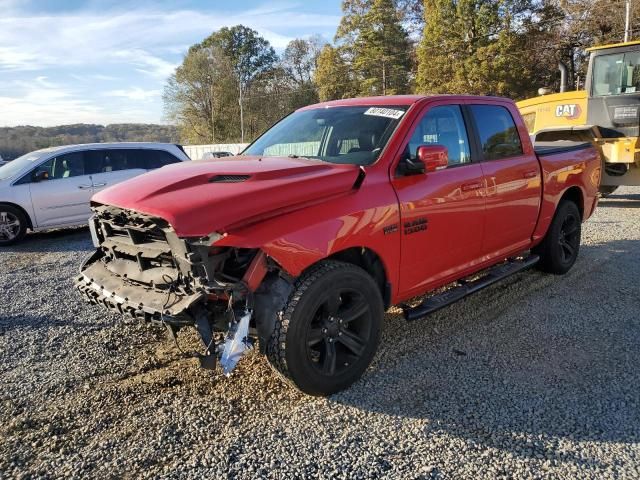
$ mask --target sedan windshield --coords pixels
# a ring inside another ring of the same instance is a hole
[[[298,111],[286,117],[266,132],[244,151],[242,155],[253,155],[266,157],[277,156],[304,157],[313,158],[332,163],[369,165],[375,162],[395,129],[407,107],[397,107],[349,106],[347,107],[329,107]]]
[[[28,153],[8,163],[0,168],[0,180],[4,180],[12,177],[20,172],[29,165],[35,165],[36,162],[50,152],[46,150],[41,150]]]

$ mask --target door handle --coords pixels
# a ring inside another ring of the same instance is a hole
[[[107,185],[107,183],[97,183],[99,184],[95,184],[92,186],[97,187],[102,187]]]
[[[530,170],[532,171],[527,171],[523,173],[523,177],[526,179],[528,179],[533,178],[538,176],[538,171],[536,170]]]
[[[84,190],[84,189],[88,189],[92,188],[92,185],[79,185],[78,188]]]
[[[484,186],[482,182],[472,182],[470,183],[466,183],[461,185],[461,191],[466,192],[480,189]]]

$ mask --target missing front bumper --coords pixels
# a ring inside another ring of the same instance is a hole
[[[256,333],[261,337],[270,335],[265,328],[264,315],[253,316],[254,293],[268,272],[266,256],[254,249],[212,248],[216,233],[204,238],[179,238],[172,227],[162,219],[110,206],[95,206],[90,228],[97,250],[83,262],[75,286],[89,303],[102,306],[115,313],[165,326],[177,345],[177,332],[184,327],[192,327],[196,329],[204,346],[204,353],[194,353],[204,368],[215,368],[218,358],[225,374],[230,373],[240,358],[252,345]],[[257,303],[266,304],[263,298]]]
[[[95,253],[83,266],[81,275],[76,279],[75,285],[89,303],[103,306],[117,313],[147,320],[161,321],[183,325],[185,321],[185,313],[193,306],[204,299],[204,294],[199,292],[189,295],[182,294],[168,290],[166,292],[126,283],[119,277],[110,272],[100,260],[91,262],[95,257]]]
[[[110,272],[100,260],[100,252],[96,251],[83,263],[80,276],[76,278],[75,286],[88,303],[105,307],[115,313],[146,321],[164,325],[177,346],[177,331],[184,327],[194,327],[198,333],[204,349],[203,353],[193,352],[192,356],[199,359],[201,367],[214,370],[219,359],[224,375],[229,375],[233,370],[242,356],[250,350],[253,344],[248,335],[249,323],[253,316],[253,311],[247,310],[237,317],[229,309],[224,315],[231,313],[227,326],[226,335],[217,340],[213,327],[216,322],[212,321],[210,312],[205,308],[206,298],[204,292],[187,295],[169,291],[164,292],[149,288],[123,283],[122,278]]]

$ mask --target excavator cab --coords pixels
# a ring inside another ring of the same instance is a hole
[[[601,139],[600,144],[605,161],[603,184],[613,187],[620,185],[640,185],[640,144],[638,140],[640,133],[640,42],[624,43],[591,48],[587,80],[585,86],[588,97],[587,102],[587,123],[598,127]]]
[[[640,185],[640,40],[624,43],[599,46],[588,49],[590,56],[584,91],[566,91],[566,82],[562,80],[561,93],[541,96],[517,102],[533,141],[568,140],[587,140],[599,146],[604,161],[600,192],[605,195],[611,193],[620,185]],[[567,79],[561,64],[562,79]]]
[[[589,73],[585,88],[588,93],[588,110],[587,123],[599,126],[603,137],[607,138],[628,137],[638,137],[640,133],[640,41],[633,44],[612,45],[605,47],[595,47],[590,50]]]

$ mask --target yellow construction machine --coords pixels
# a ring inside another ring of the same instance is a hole
[[[590,56],[584,90],[567,91],[567,69],[560,63],[561,81],[560,93],[544,95],[518,102],[518,106],[525,120],[529,132],[535,141],[568,140],[589,140],[599,147],[604,161],[600,191],[604,195],[610,194],[620,185],[640,185],[640,40],[622,43],[599,46],[588,49]]]

